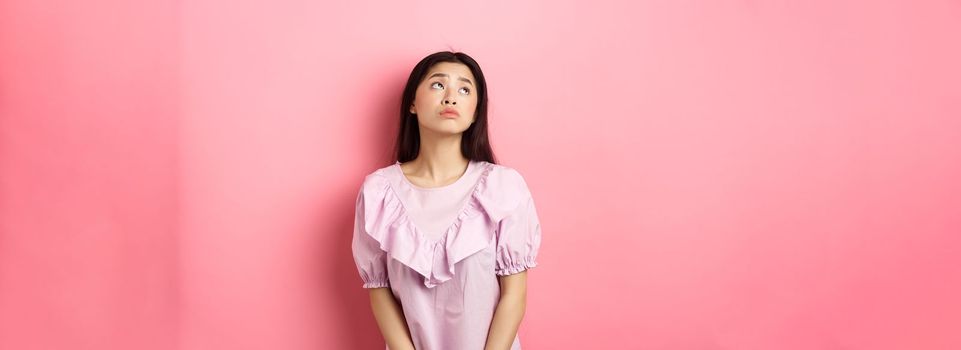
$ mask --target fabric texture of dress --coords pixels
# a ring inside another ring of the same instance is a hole
[[[513,168],[484,161],[471,160],[465,173],[452,184],[431,188],[419,187],[410,182],[404,174],[399,162],[378,169],[366,176],[357,197],[352,245],[353,256],[364,288],[388,288],[401,305],[415,348],[419,350],[483,350],[500,294],[498,277],[513,274],[538,266],[536,260],[541,240],[541,230],[532,195],[523,177]],[[511,350],[520,349],[520,338],[515,337]]]

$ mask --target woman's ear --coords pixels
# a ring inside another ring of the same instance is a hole
[[[409,112],[412,114],[416,114],[416,110],[415,110],[413,105],[411,105],[409,109]]]

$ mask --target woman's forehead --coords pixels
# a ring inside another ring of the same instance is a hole
[[[474,78],[472,73],[466,65],[460,63],[442,62],[431,67],[426,75],[427,79],[435,75],[445,75],[446,77],[453,78],[463,77],[473,81]]]

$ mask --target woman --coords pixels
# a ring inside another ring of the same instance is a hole
[[[399,133],[396,146],[396,162],[367,174],[357,196],[352,251],[364,288],[368,288],[373,312],[388,349],[448,350],[521,349],[517,331],[526,308],[526,270],[535,267],[541,236],[539,223],[532,196],[523,177],[515,169],[496,163],[487,136],[487,100],[486,81],[476,61],[464,53],[438,52],[423,58],[412,70],[402,96]]]

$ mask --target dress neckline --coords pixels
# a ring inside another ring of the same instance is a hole
[[[471,172],[476,166],[476,160],[469,160],[466,170],[453,182],[447,185],[432,187],[424,187],[416,185],[409,180],[401,167],[401,161],[396,161],[394,165],[402,180],[411,188],[421,191],[437,191],[452,188],[463,183]]]
[[[472,186],[469,192],[467,201],[461,208],[458,215],[439,237],[434,238],[427,236],[424,232],[413,220],[409,215],[408,205],[405,199],[402,199],[392,187],[388,186],[391,189],[393,197],[398,201],[402,210],[401,216],[406,220],[416,239],[431,243],[430,245],[444,244],[447,240],[449,235],[456,234],[454,231],[459,231],[461,223],[464,219],[475,211],[479,209],[478,197],[478,192],[483,188],[489,174],[494,165],[485,161],[471,161],[468,171],[480,167],[483,172],[479,176],[477,180]],[[393,167],[397,173],[402,179],[406,179],[398,161]],[[469,177],[467,171],[455,184],[464,181]],[[412,184],[408,181],[400,180],[404,187],[411,188]],[[447,188],[445,187],[426,188],[427,190]]]

